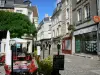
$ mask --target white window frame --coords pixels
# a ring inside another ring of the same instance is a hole
[[[84,8],[84,19],[86,19],[90,18],[90,4],[89,3],[85,5]]]
[[[66,13],[66,19],[69,19],[69,8],[67,8]]]
[[[66,5],[68,5],[69,0],[66,0]]]
[[[58,28],[58,33],[59,31],[58,36],[61,35],[61,25],[59,25]]]
[[[51,25],[49,25],[49,30],[51,30]]]
[[[77,10],[77,20],[79,23],[82,19],[82,9],[81,8]]]
[[[16,10],[17,13],[22,13],[24,11],[22,10]]]

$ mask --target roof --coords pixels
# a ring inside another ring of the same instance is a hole
[[[49,21],[50,19],[50,17],[46,17],[45,16],[44,21]]]
[[[33,17],[38,17],[38,11],[36,6],[32,6],[33,8]]]
[[[23,4],[24,0],[14,0],[14,4]]]
[[[61,10],[61,3],[62,2],[58,3],[56,8],[54,10],[51,18],[58,12]]]

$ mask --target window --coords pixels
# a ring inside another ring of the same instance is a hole
[[[65,43],[65,49],[67,50],[71,50],[71,40],[66,40]]]
[[[57,37],[59,33],[58,27],[57,30]]]
[[[22,10],[16,10],[17,13],[22,13]]]
[[[49,25],[49,30],[51,30],[51,25]]]
[[[69,9],[67,9],[66,14],[66,19],[69,19]]]
[[[4,5],[4,1],[0,1],[0,4],[1,6]]]
[[[80,22],[82,21],[82,9],[81,8],[77,10],[77,21]]]
[[[87,3],[84,7],[84,18],[86,19],[90,18],[90,5],[88,4]]]
[[[53,37],[55,37],[55,31],[53,29]]]
[[[69,0],[66,0],[66,5],[68,5]]]
[[[59,24],[58,29],[58,36],[61,35],[61,26]]]

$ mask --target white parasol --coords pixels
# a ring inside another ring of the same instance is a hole
[[[11,65],[11,60],[12,62],[11,57],[11,51],[9,42],[10,40],[10,33],[11,32],[7,31],[6,44],[5,49],[5,53],[6,57],[5,55],[5,61],[6,65]]]
[[[27,40],[22,39],[18,38],[13,38],[10,40],[15,40],[17,44],[18,43],[27,43]]]

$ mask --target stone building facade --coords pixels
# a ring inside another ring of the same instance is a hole
[[[72,16],[73,24],[75,24],[75,29],[74,33],[75,41],[75,52],[78,53],[97,53],[97,27],[98,23],[97,25],[93,20],[93,16],[98,15],[97,12],[98,12],[97,9],[97,0],[72,0],[72,12],[73,10]]]

